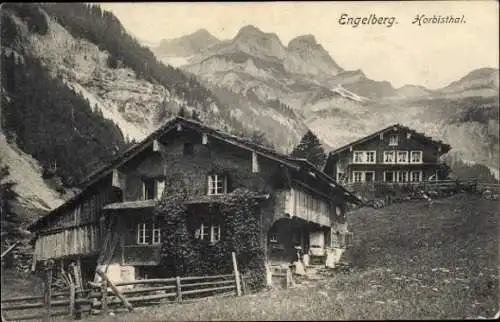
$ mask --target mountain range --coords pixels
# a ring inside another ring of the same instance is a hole
[[[413,84],[394,89],[390,82],[370,80],[361,70],[344,70],[312,35],[299,35],[285,45],[275,33],[264,32],[254,26],[245,26],[231,39],[220,40],[203,29],[176,39],[164,40],[155,47],[148,48],[129,35],[115,16],[95,5],[55,3],[29,6],[2,6],[2,23],[2,127],[0,165],[9,165],[14,186],[22,205],[47,211],[61,203],[71,193],[61,194],[56,184],[41,179],[54,174],[62,178],[64,187],[78,188],[75,183],[89,171],[101,165],[131,144],[144,138],[182,108],[190,115],[194,110],[205,124],[237,134],[263,133],[279,152],[289,153],[309,128],[317,135],[327,151],[394,123],[401,123],[451,144],[453,156],[458,159],[485,164],[498,173],[499,154],[498,89],[498,69],[485,68],[473,71],[442,89],[431,90]]]
[[[160,60],[168,64],[174,64],[185,72],[193,74],[208,88],[220,91],[219,96],[223,102],[225,93],[238,98],[241,105],[252,105],[258,109],[269,100],[277,99],[292,109],[323,141],[329,147],[336,147],[393,123],[401,123],[451,144],[453,148],[450,155],[464,160],[486,164],[498,175],[499,153],[498,140],[499,70],[494,68],[483,68],[475,70],[442,88],[432,90],[419,85],[406,85],[396,89],[390,82],[370,80],[361,70],[344,70],[312,35],[299,35],[284,45],[276,34],[263,31],[250,25],[241,28],[233,39],[220,40],[205,30],[200,30],[192,34],[162,42],[152,50]],[[208,44],[202,48],[194,44]]]

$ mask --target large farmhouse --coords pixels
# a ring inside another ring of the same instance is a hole
[[[109,165],[95,172],[85,181],[79,194],[30,226],[30,230],[36,234],[34,256],[35,263],[51,258],[62,263],[72,261],[80,265],[84,280],[92,279],[96,266],[104,266],[110,279],[114,281],[125,281],[140,278],[160,263],[160,252],[165,222],[154,215],[154,209],[173,183],[183,182],[189,189],[189,198],[184,202],[191,215],[188,228],[191,237],[217,243],[226,233],[223,222],[218,214],[208,213],[208,205],[224,201],[224,197],[239,188],[245,188],[256,192],[260,215],[260,242],[265,252],[265,262],[270,263],[289,262],[299,245],[307,251],[312,240],[327,250],[327,262],[336,263],[345,246],[343,238],[347,232],[345,214],[347,203],[360,204],[360,200],[338,184],[332,177],[317,169],[306,160],[293,158],[184,118],[177,116],[141,142],[132,147]]]
[[[420,182],[435,177],[440,163],[440,157],[451,149],[449,145],[431,138],[399,124],[395,124],[355,141],[345,145],[331,152],[328,157],[325,167],[324,172],[343,183],[383,182],[396,183]]]

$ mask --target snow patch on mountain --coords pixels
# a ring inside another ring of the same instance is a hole
[[[338,84],[335,88],[331,89],[336,93],[337,93],[343,97],[359,102],[366,102],[370,100],[367,98],[356,94],[351,91],[350,91],[345,88],[340,84]]]
[[[189,64],[189,57],[168,56],[167,56],[160,56],[162,57],[158,57],[158,58],[163,64],[170,65],[177,68],[185,65]]]

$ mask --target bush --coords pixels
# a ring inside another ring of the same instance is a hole
[[[237,256],[238,266],[241,273],[247,276],[246,280],[248,287],[255,290],[263,286],[265,281],[264,268],[264,251],[260,244],[260,230],[257,206],[255,199],[256,193],[243,189],[239,189],[226,196],[224,202],[210,204],[204,211],[222,214],[225,230],[221,240],[212,245],[208,241],[196,239],[188,231],[188,227],[193,216],[183,204],[188,195],[187,190],[182,188],[173,194],[168,193],[155,210],[155,214],[164,217],[165,227],[162,239],[162,264],[170,276],[203,275],[211,275],[232,272],[231,252],[235,252]]]

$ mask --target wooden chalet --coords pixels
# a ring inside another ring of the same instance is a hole
[[[347,232],[345,214],[347,203],[360,204],[360,200],[338,184],[333,178],[316,168],[306,160],[289,157],[239,138],[181,117],[175,117],[144,140],[132,147],[110,164],[93,173],[83,184],[80,193],[31,225],[29,229],[36,234],[34,245],[34,262],[51,259],[64,263],[75,262],[81,267],[84,282],[93,279],[96,267],[103,267],[112,281],[127,281],[154,275],[154,270],[159,264],[164,223],[153,215],[153,210],[172,181],[183,181],[189,188],[191,199],[186,201],[187,208],[202,209],[204,204],[218,202],[220,197],[242,187],[253,189],[258,186],[261,223],[261,242],[266,251],[266,262],[271,263],[288,262],[295,252],[294,246],[301,245],[307,252],[311,235],[319,236],[328,252],[327,262],[333,265],[345,248],[342,238]],[[193,211],[195,218],[189,228],[194,238],[206,239],[213,243],[217,242],[225,232],[218,217],[204,215],[202,211]],[[231,169],[239,170],[239,178],[233,177]],[[213,163],[224,164],[224,172]]]
[[[378,182],[397,183],[417,183],[432,178],[436,178],[441,156],[450,151],[451,146],[440,141],[434,140],[430,137],[399,124],[395,124],[343,146],[329,153],[325,167],[323,171],[343,184],[350,183]]]

